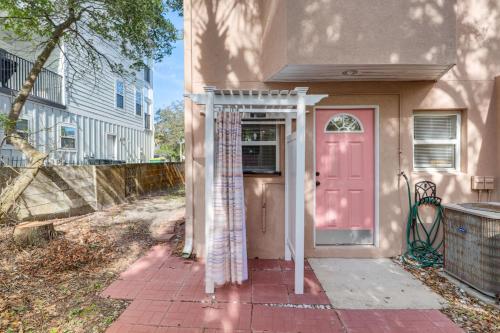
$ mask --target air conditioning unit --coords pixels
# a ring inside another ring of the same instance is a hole
[[[449,204],[445,205],[444,216],[444,240],[445,244],[444,257],[444,270],[451,275],[466,283],[485,294],[498,299],[500,295],[500,203],[490,202],[479,202],[477,203]]]

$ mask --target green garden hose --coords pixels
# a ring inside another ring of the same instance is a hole
[[[443,210],[440,199],[434,195],[421,197],[418,201],[415,196],[415,201],[412,205],[410,185],[407,177],[402,171],[401,175],[405,178],[408,193],[409,211],[406,229],[406,235],[407,249],[402,258],[405,263],[409,261],[417,262],[417,266],[422,267],[441,267],[443,264],[443,256],[439,251],[443,244],[443,239],[438,240],[440,230],[443,217]],[[434,219],[431,225],[426,227],[419,214],[419,208],[424,205],[435,206],[435,214]]]

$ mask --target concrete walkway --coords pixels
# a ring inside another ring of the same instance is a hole
[[[419,281],[390,259],[358,259],[316,258],[309,261],[316,275],[320,281],[333,306],[340,309],[440,309],[446,304],[445,300]]]
[[[170,256],[171,251],[167,244],[154,247],[147,255],[137,261],[103,292],[102,296],[132,300],[131,304],[107,331],[111,333],[211,332],[299,332],[303,333],[344,332],[423,332],[429,333],[440,332],[463,332],[443,314],[436,310],[334,310],[324,290],[310,266],[306,263],[304,295],[294,295],[293,290],[293,263],[279,260],[249,260],[250,280],[242,285],[217,288],[214,295],[204,294],[204,264]]]

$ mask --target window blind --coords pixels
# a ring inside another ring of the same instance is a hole
[[[458,114],[441,115],[434,113],[426,114],[424,113],[414,114],[414,167],[418,169],[452,169],[457,168],[457,159],[459,139],[458,134],[459,118]]]
[[[278,169],[277,163],[278,147],[278,130],[276,125],[262,124],[242,124],[242,155],[243,171],[249,173],[249,172],[258,173],[265,173],[276,172]]]
[[[415,155],[414,160],[415,166],[418,168],[455,168],[455,145],[451,144],[442,144],[438,145],[428,144],[417,144],[414,148]]]
[[[276,146],[272,145],[268,146],[242,146],[242,152],[243,172],[276,172]]]
[[[456,139],[457,129],[457,115],[435,116],[425,116],[419,115],[414,117],[414,138],[417,140],[445,140]]]

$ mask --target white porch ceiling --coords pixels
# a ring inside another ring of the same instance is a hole
[[[406,65],[394,64],[372,65],[333,65],[309,64],[307,65],[286,65],[279,71],[266,80],[268,82],[310,82],[333,81],[436,81],[455,65]]]

